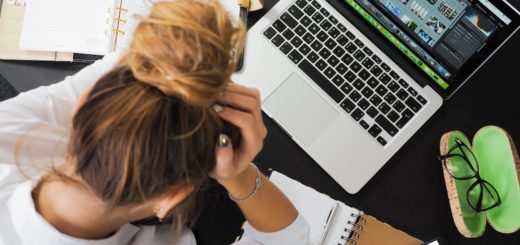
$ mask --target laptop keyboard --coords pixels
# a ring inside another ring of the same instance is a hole
[[[422,108],[428,101],[415,90],[376,55],[359,39],[316,1],[297,0],[269,27],[263,32],[264,36],[293,62],[352,117],[364,129],[384,147]]]

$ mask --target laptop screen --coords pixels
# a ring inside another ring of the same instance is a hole
[[[425,74],[433,83],[436,90],[446,97],[463,83],[489,56],[517,30],[520,22],[520,14],[513,6],[517,6],[517,2],[508,3],[498,0],[343,0],[351,9],[355,11],[392,45],[396,48]]]

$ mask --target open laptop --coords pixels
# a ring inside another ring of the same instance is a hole
[[[260,89],[264,111],[276,122],[336,181],[349,193],[357,193],[369,180],[440,107],[444,101],[456,92],[519,28],[520,14],[510,3],[500,0],[280,0],[248,33],[244,69],[233,77],[235,82]]]

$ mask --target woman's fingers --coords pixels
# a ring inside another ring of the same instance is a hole
[[[255,114],[255,116],[259,116],[260,114],[260,105],[257,100],[253,97],[238,93],[226,91],[217,101],[223,105],[226,105],[234,108],[237,109]]]
[[[221,134],[218,141],[216,148],[216,165],[214,169],[210,173],[210,177],[215,178],[227,178],[233,174],[235,166],[234,157],[234,153],[232,143],[227,135]]]
[[[261,99],[259,90],[258,89],[250,88],[234,83],[229,83],[226,89],[226,91],[242,94],[251,97],[255,98],[259,104],[261,103]]]

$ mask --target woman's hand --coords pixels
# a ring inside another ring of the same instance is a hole
[[[240,129],[241,135],[241,145],[235,148],[235,152],[229,138],[225,135],[221,135],[219,140],[220,144],[217,146],[216,155],[217,163],[215,168],[210,172],[210,176],[229,189],[236,185],[243,184],[243,181],[251,181],[246,176],[252,166],[252,161],[263,147],[263,141],[267,135],[267,131],[262,119],[261,106],[261,100],[258,90],[242,86],[234,83],[230,83],[225,91],[218,101],[219,105],[214,107],[221,118],[235,125]],[[256,171],[253,175],[256,176]]]

